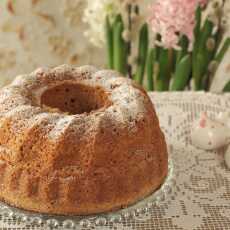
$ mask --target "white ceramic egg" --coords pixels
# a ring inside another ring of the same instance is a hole
[[[229,143],[230,139],[230,129],[223,123],[208,118],[206,114],[202,114],[200,118],[193,123],[191,133],[191,140],[193,145],[199,148],[206,150],[212,150],[220,148],[227,145]]]

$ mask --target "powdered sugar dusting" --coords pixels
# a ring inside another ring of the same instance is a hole
[[[33,116],[31,115],[35,113],[33,112],[38,112],[41,110],[38,108],[33,108],[32,106],[28,105],[20,105],[16,107],[7,112],[4,116],[6,117],[4,118],[8,117],[12,117],[17,116],[18,118],[22,117],[26,115],[29,116]]]
[[[48,137],[52,139],[58,139],[58,137],[63,134],[63,133],[69,126],[75,118],[73,117],[75,116],[71,116],[67,115],[68,116],[65,116],[59,119],[56,123],[54,128],[49,132]]]
[[[116,125],[128,126],[128,128],[133,129],[135,125],[133,121],[138,118],[142,118],[146,116],[146,104],[151,102],[147,100],[147,96],[142,93],[141,90],[134,86],[133,81],[127,78],[122,77],[120,73],[110,70],[99,70],[92,66],[84,66],[76,68],[66,65],[62,65],[53,69],[45,68],[40,68],[28,75],[24,75],[17,77],[15,81],[9,87],[9,91],[15,92],[13,88],[15,86],[19,89],[16,95],[17,99],[21,97],[18,101],[25,104],[25,100],[31,100],[25,95],[20,94],[20,89],[32,93],[38,108],[40,105],[40,100],[43,93],[48,89],[63,83],[68,82],[75,84],[79,83],[94,87],[100,87],[104,89],[109,99],[112,103],[112,105],[105,109],[102,113],[107,114],[107,116],[113,117],[113,120]],[[56,120],[55,127],[49,132],[48,136],[53,139],[57,139],[71,123],[74,119],[74,116],[64,115],[60,115],[60,119]],[[89,115],[90,125],[95,125],[96,119],[93,113]],[[12,113],[16,114],[19,109],[20,111],[20,103],[18,105]],[[5,98],[12,94],[5,92]],[[33,110],[28,108],[28,114]]]

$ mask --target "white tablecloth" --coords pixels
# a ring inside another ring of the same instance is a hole
[[[202,93],[188,93],[150,93],[151,98],[155,105],[160,121],[161,126],[166,136],[167,141],[170,148],[170,154],[175,172],[173,176],[175,182],[172,189],[172,192],[156,205],[148,209],[146,213],[137,215],[133,217],[121,219],[121,222],[114,223],[108,222],[103,226],[97,226],[94,221],[89,221],[89,227],[82,227],[76,223],[76,229],[96,229],[100,230],[115,229],[120,229],[127,230],[132,229],[147,230],[154,229],[177,230],[185,230],[230,229],[230,171],[226,168],[223,157],[223,150],[213,152],[201,151],[190,145],[190,126],[192,121],[198,116],[201,111],[206,111],[210,116],[214,117],[221,111],[230,109],[230,101],[227,96],[220,96]],[[5,217],[0,214],[0,229],[48,229],[46,221],[41,225],[35,225],[28,222],[22,223],[21,219],[15,218]],[[65,229],[60,221],[56,229]]]

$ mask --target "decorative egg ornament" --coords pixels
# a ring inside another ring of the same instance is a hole
[[[191,133],[191,140],[193,145],[201,149],[208,150],[212,150],[220,148],[225,146],[229,143],[230,139],[230,130],[225,123],[213,120],[209,118],[208,117],[206,113],[203,113],[200,118],[193,123]]]

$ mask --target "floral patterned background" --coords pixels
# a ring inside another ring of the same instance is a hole
[[[87,0],[1,0],[0,4],[0,86],[7,84],[17,75],[30,72],[40,66],[55,66],[60,64],[67,63],[74,65],[94,64],[100,67],[105,67],[105,52],[103,49],[95,48],[89,43],[88,39],[83,35],[87,27],[82,20],[85,7]],[[230,79],[230,51],[218,70],[212,91],[220,91],[225,83]],[[143,8],[146,8],[148,0],[143,1]],[[230,8],[230,0],[226,6]],[[230,27],[228,33],[230,35]]]

